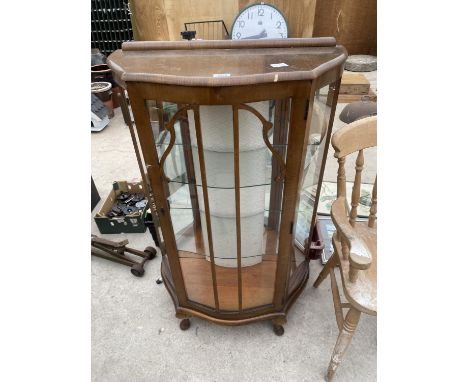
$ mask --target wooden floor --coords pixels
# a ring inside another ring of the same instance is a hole
[[[276,256],[264,256],[262,262],[256,265],[242,268],[242,308],[244,309],[256,307],[273,303],[273,298],[276,270]],[[180,262],[188,297],[192,301],[206,305],[211,307],[215,307],[211,273],[211,263],[206,260],[204,256],[188,252],[180,251]],[[216,277],[219,303],[220,309],[225,310],[235,311],[239,310],[238,291],[238,279],[237,268],[228,268],[215,265]]]
[[[177,246],[179,250],[179,257],[188,298],[192,301],[211,307],[215,307],[213,285],[211,273],[211,263],[206,259],[201,230],[190,227],[177,239]],[[277,261],[277,232],[265,227],[262,263],[242,268],[242,310],[271,304],[273,300]],[[215,265],[219,305],[221,310],[239,311],[238,284],[238,275],[236,267],[232,268]],[[291,274],[296,268],[296,258],[300,258],[299,263],[305,258],[296,248],[291,248]]]

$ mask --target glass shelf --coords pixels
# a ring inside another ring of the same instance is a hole
[[[170,136],[168,133],[168,137],[162,142],[155,142],[158,151],[158,155],[161,156],[170,144]],[[177,137],[173,145],[175,149],[175,147],[179,147],[196,151],[198,146],[191,144],[185,144],[181,141],[177,141]],[[279,152],[280,149],[287,149],[288,145],[286,144],[271,144],[273,148]],[[321,142],[319,141],[313,140],[313,142],[308,143],[307,147],[319,146]],[[214,151],[212,152],[217,152],[227,154],[233,152],[229,151]],[[265,147],[271,155],[269,151],[266,146]]]
[[[240,189],[245,189],[259,187],[263,187],[270,186],[272,182],[267,180],[263,182],[259,181],[259,182],[255,184],[242,185],[241,184]],[[167,183],[172,183],[184,185],[190,185],[195,186],[198,188],[202,189],[202,184],[199,184],[195,182],[189,182],[188,180],[180,179],[181,180],[173,179],[175,180],[171,180]],[[220,190],[233,190],[234,192],[235,188],[234,185],[230,186],[216,186],[208,184],[207,185],[207,189]],[[284,180],[279,180],[281,181],[276,181],[279,183],[284,183]]]
[[[186,184],[173,191],[168,199],[169,205],[171,210],[192,210],[197,213],[200,210],[192,205],[199,200],[201,195],[197,198],[195,195],[191,196],[189,187]],[[268,214],[281,214],[281,208],[270,208],[269,199],[270,201],[270,191],[269,186],[260,186],[264,187],[263,202],[263,207],[261,210]],[[298,210],[299,213],[312,211],[313,207],[313,196],[309,195],[310,201],[306,202],[301,200]],[[232,206],[235,206],[234,192],[232,192],[232,198],[228,199],[232,201]],[[211,197],[208,193],[209,202],[211,203]],[[202,192],[201,186],[199,187],[201,192]],[[241,201],[242,199],[242,193],[241,195]]]
[[[239,164],[240,172],[240,189],[244,188],[266,186],[276,183],[284,183],[284,179],[281,174],[283,167],[274,155],[266,147],[260,150],[253,150],[240,153],[240,160]],[[197,148],[190,147],[193,157],[195,166],[194,169],[195,174],[189,179],[186,164],[186,146],[182,145],[174,145],[168,155],[164,162],[164,172],[168,179],[168,183],[174,183],[192,185],[199,187],[202,186]],[[235,180],[233,174],[225,169],[234,169],[234,157],[233,153],[218,152],[204,152],[205,160],[205,170],[207,174],[206,184],[207,188],[222,189],[235,189]],[[306,168],[313,159],[314,154],[319,146],[318,144],[309,144],[307,149]],[[287,150],[287,145],[274,145],[273,148],[279,155]],[[159,159],[162,157],[167,148],[158,150]],[[277,169],[276,174],[272,174],[272,163],[276,163]],[[252,163],[255,163],[256,171],[253,171]],[[263,170],[259,172],[259,167]]]

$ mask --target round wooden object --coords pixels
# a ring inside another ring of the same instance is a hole
[[[157,253],[156,249],[152,247],[146,247],[144,251],[148,256],[147,255],[148,260],[151,260],[155,258]]]
[[[370,116],[377,115],[377,103],[369,100],[367,96],[363,96],[361,101],[353,102],[347,105],[342,111],[339,116],[339,119],[344,122],[349,124],[356,120]]]
[[[134,264],[131,268],[131,272],[134,276],[138,277],[142,277],[144,274],[144,269],[142,265],[140,264]]]
[[[350,55],[346,61],[344,66],[345,70],[357,72],[368,72],[377,70],[377,57],[368,55]]]

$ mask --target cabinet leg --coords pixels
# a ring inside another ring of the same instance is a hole
[[[273,325],[273,329],[274,333],[278,336],[282,336],[284,333],[284,329],[283,325],[286,323],[286,319],[283,317],[279,317],[272,320]]]
[[[180,329],[184,331],[189,329],[190,328],[190,324],[191,324],[189,319],[187,318],[180,320]]]
[[[281,325],[279,325],[273,324],[273,329],[274,333],[278,336],[282,336],[284,333],[284,327]]]

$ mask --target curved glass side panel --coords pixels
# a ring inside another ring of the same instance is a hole
[[[305,160],[302,187],[298,217],[296,222],[295,231],[295,235],[296,245],[303,250],[309,236],[312,218],[316,202],[319,195],[318,188],[319,184],[320,173],[322,169],[322,165],[325,159],[324,155],[326,151],[326,140],[331,110],[331,101],[333,98],[334,90],[332,86],[327,85],[315,91],[311,113],[310,126],[308,141],[308,146]]]

